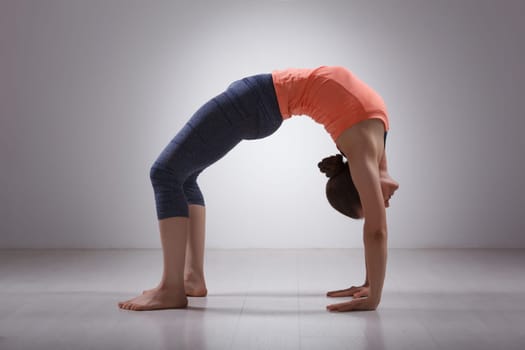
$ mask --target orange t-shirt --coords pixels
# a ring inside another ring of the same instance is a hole
[[[271,71],[280,111],[284,120],[294,115],[308,115],[318,123],[322,124],[335,142],[344,130],[363,120],[374,118],[381,119],[385,126],[385,131],[389,130],[389,124],[386,106],[381,96],[347,69],[339,66],[322,66],[314,69],[294,68]]]

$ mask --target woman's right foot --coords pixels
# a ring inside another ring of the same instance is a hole
[[[128,310],[141,311],[167,309],[179,309],[187,307],[188,303],[187,297],[176,289],[159,288],[147,294],[142,294],[132,299],[118,303],[119,308]]]
[[[204,278],[198,278],[188,277],[184,279],[184,285],[186,296],[197,297],[205,297],[207,294],[207,289],[205,283]],[[155,288],[143,291],[143,294],[147,294],[155,292],[159,290],[159,287],[155,287]]]

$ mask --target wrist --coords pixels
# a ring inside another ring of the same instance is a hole
[[[375,308],[380,304],[380,298],[375,298],[377,297],[371,296],[369,295],[367,298],[370,305]]]
[[[377,305],[380,303],[381,299],[381,292],[375,292],[372,290],[370,290],[368,297],[368,298],[373,304]]]

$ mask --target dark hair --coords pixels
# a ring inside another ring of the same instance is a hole
[[[327,199],[332,207],[342,214],[355,219],[361,219],[360,212],[362,207],[359,195],[351,177],[350,170],[348,166],[348,162],[343,162],[343,156],[340,154],[328,157],[317,164],[321,172],[326,174],[329,179],[326,185],[326,193]]]

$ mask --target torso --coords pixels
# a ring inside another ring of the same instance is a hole
[[[294,115],[305,114],[324,126],[336,144],[340,136],[347,130],[364,121],[375,120],[382,122],[384,130],[388,130],[389,126],[386,107],[382,98],[377,93],[344,67],[330,67],[323,66],[313,69],[297,69],[277,70],[272,72],[279,107],[284,120]]]
[[[384,134],[385,130],[384,125],[379,119],[367,119],[369,120],[364,120],[345,130],[341,134],[335,141],[337,148],[343,152],[346,155],[350,154],[352,149],[373,143],[375,149],[381,150],[377,155],[377,162],[379,163],[384,154]]]

